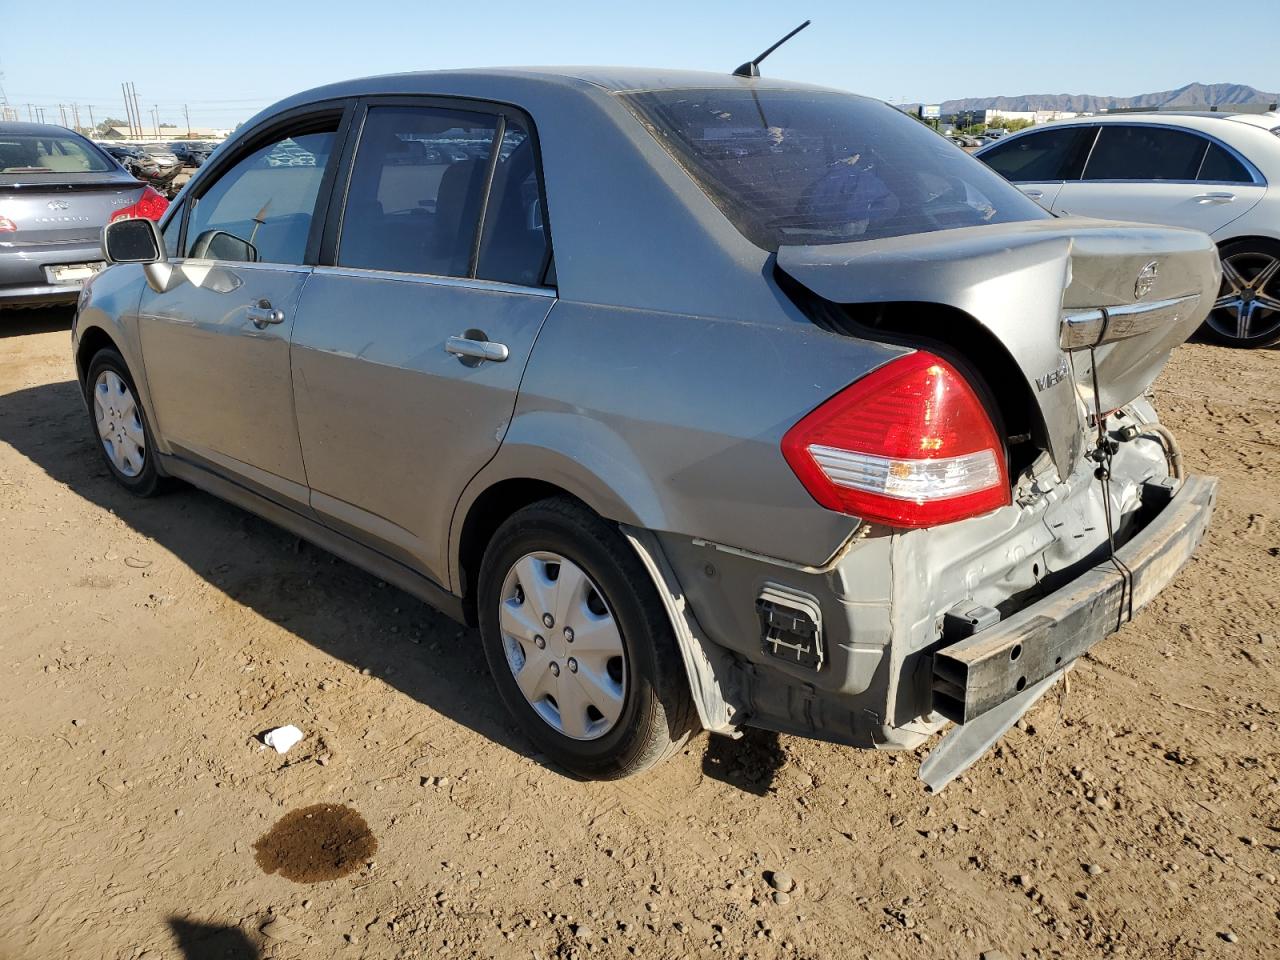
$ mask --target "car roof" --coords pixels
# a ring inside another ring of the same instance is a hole
[[[68,128],[59,125],[16,121],[0,121],[0,135],[6,134],[15,135],[19,134],[32,135],[47,135],[64,136],[70,134],[76,136],[81,136]]]
[[[1274,112],[1258,113],[1247,113],[1212,111],[1150,111],[1103,114],[1053,121],[1064,123],[1151,123],[1184,127],[1206,131],[1221,130],[1223,123],[1232,121],[1262,127],[1269,130],[1280,125],[1280,115]]]

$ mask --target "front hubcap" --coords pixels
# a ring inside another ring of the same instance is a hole
[[[1244,252],[1222,259],[1223,274],[1220,294],[1209,317],[1209,325],[1222,336],[1239,341],[1269,338],[1280,329],[1280,259],[1265,253]]]
[[[144,469],[146,452],[145,431],[134,396],[124,379],[112,370],[104,370],[96,379],[93,390],[95,422],[105,451],[113,466],[123,475],[130,478],[137,477]]]
[[[535,712],[556,731],[575,740],[594,740],[606,734],[618,723],[625,701],[627,678],[626,658],[620,630],[600,589],[584,571],[569,560],[553,552],[535,552],[520,558],[507,573],[500,598],[499,623],[508,665],[519,689]],[[563,628],[543,635],[544,628],[557,624]]]

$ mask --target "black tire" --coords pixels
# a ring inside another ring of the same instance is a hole
[[[643,564],[618,529],[575,500],[554,497],[531,505],[508,517],[489,542],[482,561],[478,583],[478,612],[485,654],[503,702],[528,735],[555,763],[586,779],[617,779],[644,771],[681,749],[698,724],[677,642],[665,608]],[[612,727],[595,739],[575,739],[560,731],[534,709],[515,680],[498,618],[504,582],[519,560],[535,552],[553,553],[577,565],[598,590],[620,631],[624,651],[626,682],[622,709]]]
[[[152,438],[153,434],[137,392],[136,385],[122,356],[113,348],[103,348],[94,355],[89,363],[83,387],[93,441],[115,480],[128,491],[138,497],[150,497],[165,492],[170,486],[167,478],[158,473]],[[95,411],[95,384],[105,372],[114,373],[127,387],[135,401],[136,410],[143,432],[143,463],[136,475],[131,476],[121,470],[112,460],[99,434]]]
[[[1220,344],[1246,348],[1268,347],[1280,341],[1280,310],[1264,308],[1255,304],[1248,334],[1242,338],[1237,332],[1239,307],[1226,307],[1214,309],[1201,329],[1206,337]],[[1225,272],[1233,264],[1245,281],[1252,281],[1269,262],[1280,263],[1280,243],[1264,239],[1245,239],[1224,243],[1220,248],[1220,257],[1224,265],[1224,278],[1219,294],[1220,298],[1236,291]],[[1280,301],[1280,272],[1252,294],[1262,293],[1273,300]]]

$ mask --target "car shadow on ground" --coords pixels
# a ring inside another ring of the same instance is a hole
[[[162,497],[136,499],[116,484],[98,451],[77,382],[66,381],[22,389],[0,396],[0,438],[76,494],[111,513],[173,555],[219,591],[316,648],[378,678],[408,696],[493,741],[567,778],[573,775],[551,763],[517,728],[494,689],[477,631],[462,626],[401,591],[256,516],[185,485]],[[765,794],[785,760],[776,734],[750,730],[741,741],[711,736],[703,766],[704,774],[750,793]]]
[[[218,924],[209,924],[178,917],[170,917],[168,922],[183,960],[260,960],[262,953],[258,948],[240,928]]]
[[[69,333],[75,313],[73,305],[60,305],[48,307],[15,309],[10,308],[0,309],[0,339],[26,335],[55,332],[61,329]]]
[[[316,648],[379,679],[452,720],[567,777],[572,775],[551,765],[514,725],[494,689],[478,634],[386,583],[245,511],[183,484],[167,495],[146,499],[135,498],[116,484],[91,437],[92,427],[75,380],[17,390],[0,396],[0,444],[8,444],[78,495],[109,512],[185,564],[217,590]],[[322,667],[313,667],[317,684],[323,678]]]

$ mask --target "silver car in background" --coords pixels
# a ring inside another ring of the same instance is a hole
[[[131,216],[160,218],[168,202],[151,188],[139,182],[117,162],[89,140],[66,128],[44,124],[0,122],[0,307],[75,302],[84,281],[105,266],[100,244],[102,228],[111,220]]]
[[[1206,316],[1221,278],[1211,242],[1197,231],[1055,218],[979,162],[891,106],[838,91],[751,77],[606,68],[410,73],[335,84],[292,97],[248,122],[196,175],[160,226],[134,219],[110,224],[103,239],[113,265],[86,288],[73,332],[74,352],[94,435],[116,481],[141,496],[177,477],[260,514],[477,627],[498,690],[521,726],[554,761],[585,777],[623,777],[668,756],[699,728],[727,735],[751,725],[863,747],[910,749],[954,722],[920,773],[937,790],[975,760],[1082,655],[1170,583],[1209,523],[1216,481],[1184,474],[1177,446],[1145,395],[1172,351]]]

